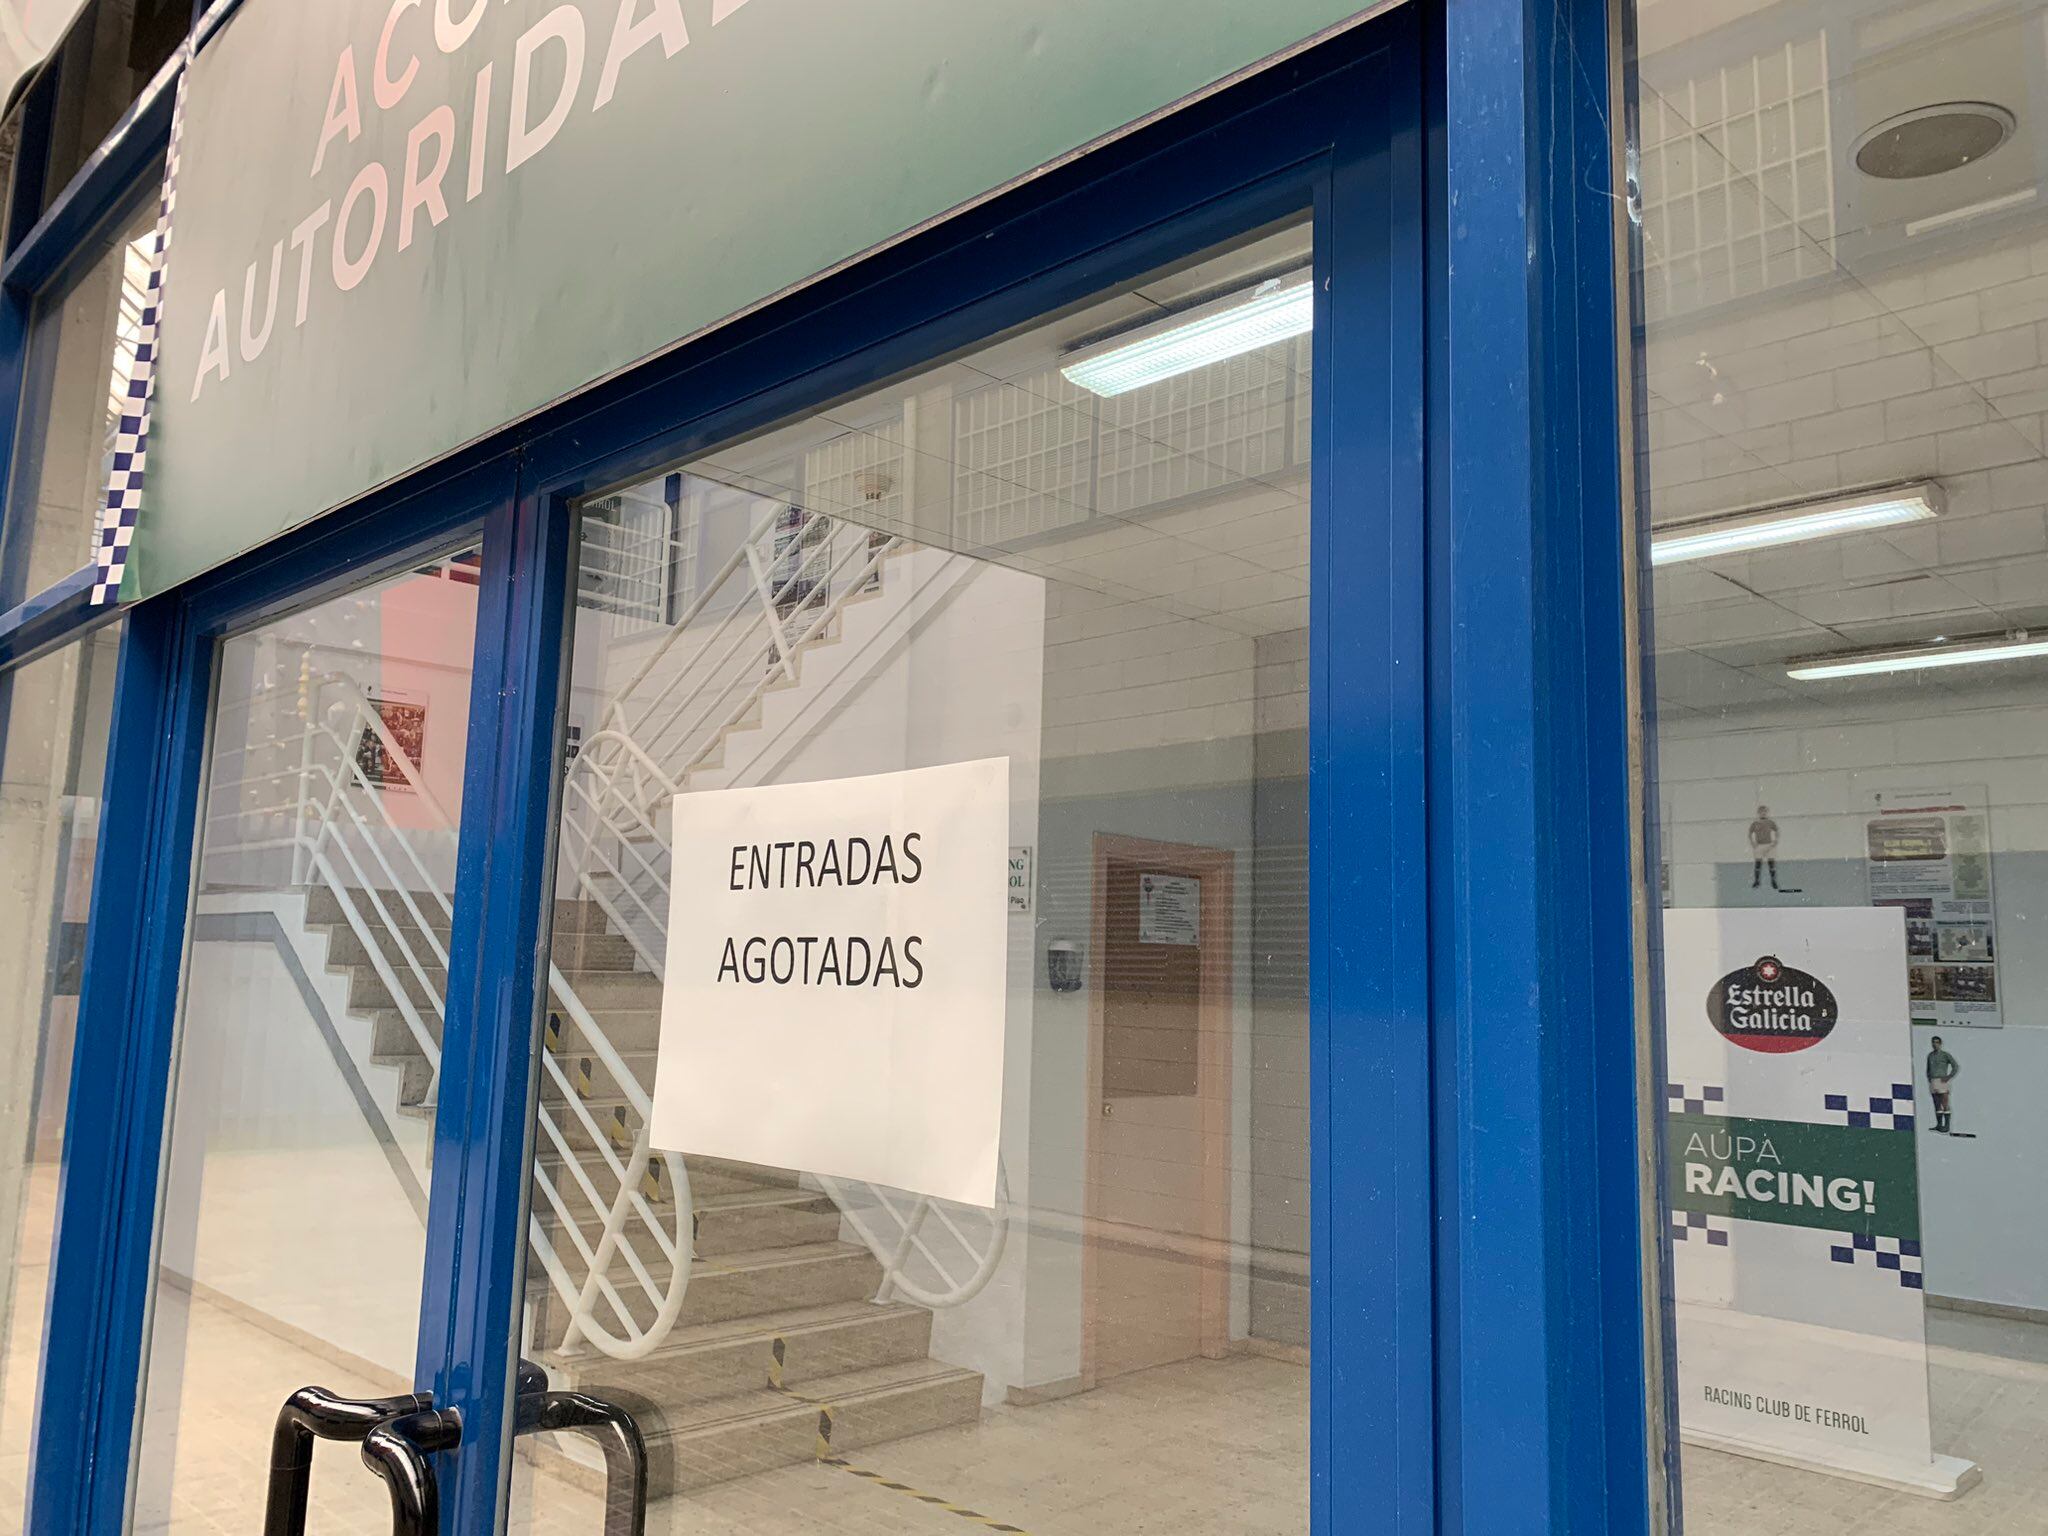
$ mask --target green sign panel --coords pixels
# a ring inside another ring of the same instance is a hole
[[[1359,0],[423,0],[248,0],[193,64],[188,85],[145,500],[123,595],[157,592],[602,377],[670,346],[1356,15]]]
[[[1793,1121],[1673,1114],[1665,1121],[1670,1205],[1677,1210],[1846,1233],[1916,1240],[1920,1237],[1915,1149],[1913,1131]]]

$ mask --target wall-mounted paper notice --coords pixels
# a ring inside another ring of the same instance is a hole
[[[1010,765],[1005,758],[850,779],[677,795],[668,939],[651,1136],[659,1149],[864,1180],[972,1205],[991,1206],[996,1192],[1006,1001]]]
[[[1139,939],[1141,943],[1183,946],[1199,945],[1201,886],[1199,878],[1165,873],[1144,872],[1139,877]]]

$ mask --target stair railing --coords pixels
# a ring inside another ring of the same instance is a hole
[[[906,545],[902,538],[871,539],[867,529],[812,513],[788,546],[774,548],[784,510],[776,507],[756,522],[747,537],[607,706],[598,729],[629,737],[645,760],[666,765],[668,778],[678,781],[717,750],[726,732],[744,720],[772,687],[797,681],[799,656],[838,619],[846,604],[866,591],[890,554]],[[741,596],[713,624],[700,626],[695,621],[743,570],[747,578]],[[643,697],[637,691],[652,681],[656,686]]]
[[[907,541],[817,513],[781,551],[771,548],[785,509],[776,506],[759,520],[662,643],[643,660],[603,713],[599,729],[583,741],[565,776],[560,854],[580,891],[629,942],[641,966],[658,979],[665,974],[672,836],[666,825],[669,803],[771,689],[796,680],[802,655],[837,620],[848,601],[872,589],[889,555],[908,546]],[[1007,1179],[1000,1170],[995,1209],[966,1208],[853,1180],[811,1175],[884,1270],[876,1301],[900,1297],[934,1309],[962,1305],[982,1293],[1002,1259],[1011,1219]],[[712,599],[745,571],[746,593],[714,623],[695,624]],[[644,1149],[648,1129],[644,1112],[634,1149]],[[770,579],[777,560],[785,574]]]
[[[433,1103],[438,1085],[448,955],[436,929],[452,922],[451,883],[431,870],[414,835],[423,830],[454,840],[456,826],[385,719],[352,680],[341,674],[316,675],[302,662],[299,679],[297,740],[258,741],[245,750],[244,762],[292,746],[297,762],[274,771],[245,773],[232,789],[261,803],[270,786],[295,788],[288,838],[241,838],[230,850],[244,854],[288,847],[295,882],[329,890],[430,1071],[424,1102]],[[557,1347],[572,1351],[584,1340],[614,1358],[638,1358],[662,1342],[681,1312],[690,1276],[692,1207],[686,1166],[680,1157],[652,1152],[643,1133],[650,1106],[645,1090],[560,969],[549,964],[549,1005],[569,1015],[590,1054],[614,1083],[643,1130],[628,1146],[617,1145],[616,1128],[600,1123],[550,1041],[541,1068],[572,1120],[566,1126],[545,1094],[536,1108],[541,1145],[557,1154],[568,1183],[602,1222],[592,1238],[560,1183],[537,1157],[533,1171],[536,1197],[552,1211],[582,1273],[565,1260],[535,1211],[528,1234],[541,1269],[570,1314]],[[374,740],[424,813],[424,827],[403,828],[360,759],[366,738]],[[648,1193],[647,1179],[657,1164],[668,1182],[666,1218]],[[614,1261],[623,1264],[641,1296],[630,1302],[611,1276]],[[249,813],[239,801],[209,819],[241,818]],[[601,1319],[600,1305],[615,1319],[611,1327]]]

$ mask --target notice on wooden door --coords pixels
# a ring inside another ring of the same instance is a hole
[[[655,1148],[867,1181],[981,1207],[995,1203],[1006,1011],[1009,760],[992,759],[853,779],[680,794],[675,799],[668,937],[651,1131]]]
[[[1194,877],[1146,871],[1139,876],[1139,943],[1184,946],[1198,946],[1201,893],[1200,879]]]

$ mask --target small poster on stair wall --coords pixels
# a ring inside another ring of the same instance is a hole
[[[1007,999],[1009,760],[999,758],[850,779],[680,794],[673,799],[674,858],[651,1137],[657,1149],[857,1179],[981,1207],[995,1203]]]
[[[360,732],[356,752],[356,765],[367,783],[375,789],[414,793],[414,779],[422,772],[427,708],[423,695],[407,691],[383,689],[368,692],[367,700],[388,733],[388,739],[368,724]],[[394,744],[403,761],[391,750]]]

